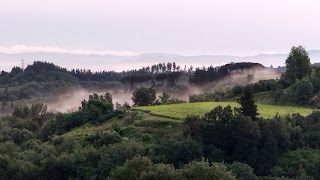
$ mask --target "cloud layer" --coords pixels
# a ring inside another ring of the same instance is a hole
[[[103,56],[107,55],[116,56],[133,56],[138,55],[137,53],[126,51],[114,51],[108,50],[98,51],[79,49],[70,49],[72,50],[57,47],[53,47],[45,46],[44,47],[36,46],[18,45],[13,46],[5,47],[0,47],[0,53],[9,54],[13,54],[32,53],[38,53],[42,52],[51,53],[65,53],[77,55],[99,55]]]

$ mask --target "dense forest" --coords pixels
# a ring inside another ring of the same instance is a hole
[[[262,69],[264,68],[261,64],[257,63],[230,63],[232,64],[227,64],[223,66],[217,67],[209,66],[211,67],[199,69],[201,68],[196,69],[192,76],[191,76],[189,81],[192,83],[199,84],[203,84],[219,80],[229,75],[245,75],[249,76],[253,74],[252,71]]]
[[[114,101],[112,93],[106,92],[101,95],[94,93],[80,103],[77,110],[67,113],[57,113],[49,112],[46,105],[42,103],[32,104],[21,107],[14,107],[14,112],[0,119],[0,179],[58,179],[130,179],[134,180],[151,179],[177,179],[222,180],[227,179],[256,180],[316,180],[320,179],[320,113],[316,109],[309,115],[303,116],[298,113],[281,116],[276,114],[271,118],[260,117],[256,102],[296,105],[316,108],[320,107],[320,68],[311,65],[309,57],[303,47],[293,47],[286,61],[286,72],[278,79],[260,81],[218,91],[189,96],[189,102],[220,101],[237,101],[240,108],[223,107],[219,106],[200,116],[193,115],[181,120],[158,116],[135,109],[135,106],[164,106],[164,104],[187,103],[175,98],[165,91],[158,98],[155,90],[157,86],[176,87],[183,75],[188,83],[202,86],[239,73],[246,78],[250,78],[251,71],[265,69],[262,65],[255,63],[232,63],[216,68],[188,69],[168,63],[126,72],[92,72],[88,70],[67,70],[47,62],[36,62],[24,70],[14,67],[10,73],[2,72],[0,80],[2,89],[1,100],[7,103],[26,98],[32,98],[31,87],[34,92],[48,93],[60,87],[95,85],[93,81],[110,86],[123,88],[131,94],[133,105],[128,103],[120,104]]]
[[[236,109],[217,107],[202,117],[190,116],[181,123],[171,121],[149,120],[142,112],[130,110],[128,106],[114,108],[112,104],[112,98],[110,94],[99,96],[95,94],[90,96],[88,101],[83,101],[78,111],[66,114],[53,114],[46,111],[46,106],[42,104],[34,105],[15,110],[13,115],[1,119],[0,140],[0,172],[3,179],[106,179],[172,179],[252,179],[319,179],[319,137],[320,132],[319,121],[319,113],[317,112],[305,117],[298,115],[268,119],[256,118],[254,113],[244,111],[247,106],[243,103],[243,109]],[[79,130],[80,135],[74,135],[76,129],[86,124],[88,128],[98,130],[82,134],[85,129]],[[98,129],[101,125],[108,126],[104,131]]]

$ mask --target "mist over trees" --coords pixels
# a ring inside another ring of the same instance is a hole
[[[224,65],[225,66],[215,67],[211,66],[207,68],[197,68],[189,80],[190,83],[199,84],[204,84],[219,80],[229,75],[235,74],[240,74],[245,73],[243,74],[249,75],[252,73],[251,70],[253,68],[259,69],[263,69],[264,68],[261,64],[257,63],[243,62],[241,63],[232,63]]]
[[[118,72],[110,71],[102,71],[92,72],[91,70],[81,69],[76,69],[68,70],[48,62],[35,61],[32,65],[27,66],[24,70],[19,67],[15,67],[9,72],[2,71],[0,74],[0,90],[1,112],[6,114],[11,113],[17,104],[15,102],[27,100],[39,97],[49,96],[56,93],[62,92],[66,89],[76,88],[103,89],[117,89],[121,90],[124,89],[132,91],[141,86],[149,87],[155,85],[157,81],[155,77],[159,74],[165,74],[166,79],[162,79],[169,85],[175,85],[178,79],[183,75],[187,76],[187,70],[181,71],[180,66],[178,66],[174,63],[161,63],[136,70]]]
[[[202,94],[195,94],[190,96],[189,101],[192,102],[217,101],[225,101],[231,99],[236,99],[240,97],[243,91],[247,88],[251,90],[255,100],[262,103],[284,105],[304,106],[316,108],[320,108],[320,67],[316,65],[311,65],[309,56],[305,49],[301,46],[292,48],[286,61],[286,65],[287,71],[283,73],[281,77],[277,79],[265,80],[261,80],[255,83],[250,83],[244,86],[238,85],[222,91],[206,92]],[[204,77],[199,79],[199,81],[204,81],[208,70],[198,70],[198,74],[203,74],[196,77]],[[237,74],[237,71],[232,72]],[[197,71],[193,74],[195,75]],[[236,74],[231,74],[231,76]]]
[[[222,107],[212,107],[212,110],[201,116],[190,116],[183,120],[157,116],[134,109],[127,103],[123,104],[115,103],[111,93],[98,94],[94,93],[80,103],[76,111],[65,113],[50,113],[46,104],[38,103],[15,107],[13,102],[39,96],[38,91],[44,94],[65,87],[106,87],[102,84],[115,89],[129,89],[134,106],[145,106],[170,104],[184,102],[175,99],[170,92],[162,91],[157,100],[156,87],[159,86],[164,89],[173,87],[178,89],[181,79],[189,80],[191,85],[205,86],[228,76],[251,75],[251,68],[261,69],[265,68],[256,63],[232,63],[224,66],[195,69],[182,68],[175,63],[161,63],[138,70],[123,72],[92,72],[88,70],[67,70],[51,63],[37,62],[23,70],[17,66],[10,72],[1,72],[0,78],[2,109],[11,106],[14,112],[0,118],[0,179],[130,179],[290,179],[319,179],[320,159],[320,113],[315,109],[310,115],[304,116],[297,114],[282,116],[276,115],[267,119],[259,116],[256,102],[282,105],[283,104],[304,106],[316,108],[320,108],[320,68],[312,65],[304,47],[293,47],[286,61],[287,70],[280,79],[264,80],[243,86],[239,85],[234,87],[189,96],[189,102],[218,101],[234,101],[239,100],[240,108]]]

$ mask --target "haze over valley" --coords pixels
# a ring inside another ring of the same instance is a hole
[[[0,70],[10,71],[15,66],[21,67],[21,60],[24,59],[25,67],[29,64],[31,64],[35,61],[44,61],[51,62],[59,66],[69,69],[86,69],[94,71],[115,71],[119,72],[125,70],[137,69],[159,63],[166,62],[175,62],[180,65],[189,67],[192,65],[195,69],[196,67],[220,66],[232,62],[257,62],[267,67],[274,66],[272,67],[285,66],[284,61],[289,54],[261,54],[250,56],[213,55],[182,55],[176,54],[154,53],[140,54],[136,55],[133,53],[119,53],[108,53],[114,55],[103,54],[96,52],[86,52],[89,54],[79,53],[78,51],[72,52],[47,52],[43,49],[42,52],[26,52],[22,53],[12,52],[6,53],[0,50]],[[320,50],[310,50],[309,53],[311,63],[319,62],[320,58]]]
[[[320,16],[320,1],[314,0],[19,0],[0,0],[0,180],[206,180],[320,180],[320,24],[317,20]]]

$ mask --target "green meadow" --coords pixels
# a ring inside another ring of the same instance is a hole
[[[219,106],[225,107],[229,105],[232,107],[236,107],[238,108],[241,106],[235,102],[200,102],[198,103],[188,103],[174,104],[166,105],[150,106],[136,107],[133,109],[143,111],[150,112],[150,114],[177,119],[182,119],[190,115],[202,116],[216,107]],[[258,104],[258,112],[260,117],[267,118],[271,118],[278,114],[280,116],[291,115],[295,113],[299,113],[302,115],[307,115],[311,114],[312,110],[311,108],[298,107],[292,106],[282,106],[272,105]]]

